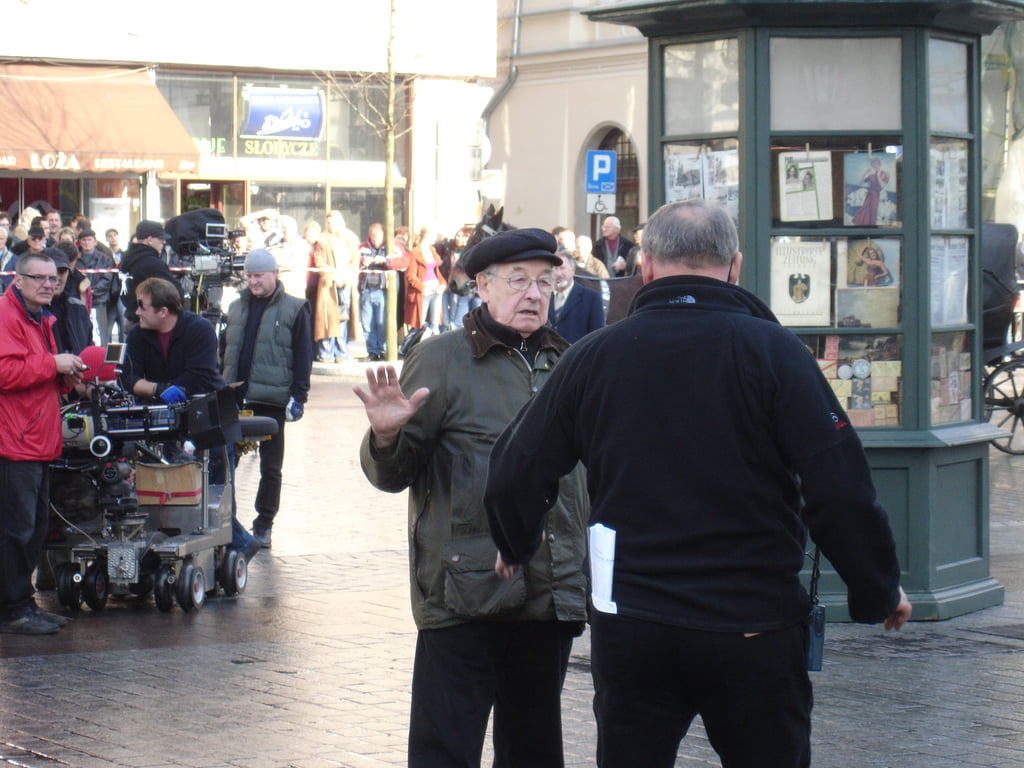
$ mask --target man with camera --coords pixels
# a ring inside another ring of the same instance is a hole
[[[224,378],[231,383],[240,382],[235,392],[240,405],[257,415],[273,417],[278,424],[278,433],[259,443],[260,465],[260,481],[255,500],[256,518],[251,532],[263,548],[271,547],[271,531],[280,503],[285,441],[285,423],[301,419],[309,390],[313,356],[310,312],[306,301],[287,294],[278,276],[278,266],[274,254],[265,249],[254,249],[247,254],[244,266],[247,286],[229,307],[227,325],[222,341]]]
[[[128,333],[125,364],[121,379],[122,386],[140,398],[158,400],[170,405],[185,403],[191,396],[215,392],[225,387],[218,368],[217,341],[213,325],[204,318],[183,309],[182,298],[176,285],[168,279],[152,277],[145,280],[135,288],[138,325]],[[232,503],[232,547],[245,553],[248,561],[259,549],[259,543],[238,523]],[[216,450],[211,457],[211,465],[220,453]],[[217,470],[227,472],[230,467]],[[230,454],[234,446],[228,445]]]
[[[900,586],[900,569],[886,513],[877,500],[862,445],[813,357],[757,297],[737,286],[742,262],[735,226],[726,210],[700,200],[666,204],[651,217],[643,234],[642,281],[630,316],[573,344],[546,384],[502,434],[490,455],[485,502],[503,576],[533,556],[558,479],[582,461],[587,468],[590,495],[591,635],[599,766],[673,767],[680,740],[699,713],[713,747],[730,768],[809,767],[812,690],[805,657],[810,600],[799,579],[808,531],[847,585],[850,618],[898,630],[910,617],[912,607]]]

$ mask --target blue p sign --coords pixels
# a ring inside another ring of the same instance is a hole
[[[614,194],[616,190],[616,178],[617,174],[616,151],[592,150],[587,153],[587,168],[586,193],[601,193]]]

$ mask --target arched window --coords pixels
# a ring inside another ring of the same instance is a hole
[[[598,148],[602,150],[614,150],[617,154],[616,214],[622,225],[622,234],[630,239],[632,230],[640,221],[639,202],[639,168],[635,146],[627,134],[619,129],[615,128],[610,130],[601,141]],[[598,221],[596,237],[600,237]]]

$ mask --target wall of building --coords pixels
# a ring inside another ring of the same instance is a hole
[[[500,0],[499,7],[498,77],[494,86],[499,89],[516,67],[513,85],[491,115],[487,127],[489,154],[486,166],[489,180],[483,191],[490,201],[505,205],[505,220],[519,226],[568,226],[579,233],[589,232],[592,217],[586,213],[584,186],[586,151],[597,148],[602,137],[616,127],[632,137],[640,163],[641,211],[646,207],[647,125],[647,43],[635,29],[590,22],[580,11],[598,3],[587,0],[557,3],[552,0]],[[515,11],[519,11],[518,40]]]

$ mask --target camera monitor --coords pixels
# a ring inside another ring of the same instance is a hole
[[[208,240],[213,239],[223,239],[227,237],[227,225],[222,223],[206,222],[206,237]]]
[[[110,343],[106,346],[104,358],[104,364],[119,366],[123,363],[125,351],[125,345],[122,343]]]

